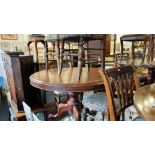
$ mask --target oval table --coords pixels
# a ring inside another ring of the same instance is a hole
[[[89,68],[89,71],[87,68],[83,68],[82,71],[81,76],[79,81],[78,78],[78,68],[63,68],[61,75],[58,75],[58,71],[57,69],[53,69],[40,71],[35,73],[30,76],[30,84],[35,87],[41,89],[51,91],[69,92],[69,99],[66,104],[62,103],[59,103],[58,106],[58,110],[56,115],[55,116],[55,117],[59,117],[62,113],[62,112],[67,111],[71,112],[76,120],[80,120],[81,104],[78,100],[77,97],[78,92],[90,91],[95,90],[100,90],[104,88],[103,80],[102,79],[99,72],[98,73],[99,68]]]
[[[137,110],[141,116],[143,116],[144,119],[150,121],[155,121],[155,84],[149,84],[151,85],[146,85],[140,88],[135,92],[134,97],[134,103]]]

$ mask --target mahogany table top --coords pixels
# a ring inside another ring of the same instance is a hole
[[[77,80],[78,74],[78,68],[63,68],[62,71],[61,75],[59,77],[57,69],[52,69],[40,71],[35,73],[30,76],[30,84],[35,87],[40,89],[52,91],[56,91],[73,92],[81,92],[95,90],[99,90],[104,88],[103,80],[102,79],[99,72],[98,73],[99,68],[90,68],[89,72],[87,68],[82,68],[82,73],[79,81]]]

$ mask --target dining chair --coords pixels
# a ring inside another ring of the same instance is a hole
[[[101,69],[99,71],[103,80],[105,88],[105,91],[95,93],[91,94],[89,91],[90,94],[84,95],[83,102],[82,102],[85,108],[83,110],[83,119],[87,121],[88,114],[90,114],[93,112],[97,114],[98,113],[102,113],[102,116],[98,119],[95,117],[98,120],[108,120],[112,121],[121,120],[141,120],[138,113],[133,105],[133,97],[134,91],[139,88],[139,80],[135,73],[135,69],[133,66],[129,65],[128,66],[124,66],[106,69],[105,70]]]
[[[143,50],[142,54],[143,54],[142,60],[142,64],[144,62],[146,53],[147,43],[148,42],[150,41],[150,35],[146,34],[125,34],[127,35],[122,35],[124,36],[120,37],[121,50],[121,54],[123,54],[124,50],[124,41],[129,42],[133,43],[132,44],[131,50],[132,48],[131,55],[131,59],[135,59],[135,42],[139,42],[140,41],[144,43]]]
[[[106,34],[47,34],[49,35],[45,35],[45,47],[49,41],[55,43],[55,47],[57,59],[58,73],[60,76],[63,66],[63,62],[66,62],[64,55],[65,56],[67,52],[67,55],[70,59],[67,60],[68,62],[77,61],[79,70],[79,73],[77,78],[79,81],[81,74],[82,68],[84,64],[88,64],[87,66],[89,66],[89,64],[99,63],[101,64],[102,68],[106,67],[104,66],[105,62],[104,63],[105,57],[104,56],[105,52],[104,51],[106,38]],[[97,48],[91,47],[90,41],[98,41],[100,42],[100,46]],[[65,48],[65,44],[69,44],[74,43],[78,44],[76,49],[69,48]],[[49,53],[46,47],[45,53],[46,57],[46,69],[48,69],[48,63],[49,62],[48,57]],[[95,54],[100,55],[100,59],[97,59],[95,61],[91,59],[89,59],[90,55],[97,55]],[[72,61],[71,56],[77,56],[77,60],[73,60]]]
[[[39,61],[39,55],[38,46],[37,46],[39,42],[43,44],[44,47],[45,45],[45,44],[44,40],[45,36],[41,34],[30,34],[32,35],[28,35],[28,40],[27,44],[29,55],[31,54],[31,50],[30,47],[33,42],[34,44],[34,62],[38,63]]]
[[[140,87],[139,82],[139,78],[136,76],[134,67],[130,65],[127,66],[125,66],[113,68],[106,70],[101,70],[99,71],[103,80],[105,87],[106,94],[107,98],[108,106],[108,119],[111,121],[121,120],[125,120],[125,116],[128,111],[128,110],[132,110],[131,113],[136,113],[136,117],[132,119],[132,115],[129,116],[131,120],[141,120],[141,118],[135,108],[133,104],[133,96],[135,91]],[[118,110],[116,106],[116,105],[116,101],[119,106]]]

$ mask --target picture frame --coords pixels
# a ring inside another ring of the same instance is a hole
[[[1,34],[1,39],[4,40],[18,40],[18,35],[16,34]]]

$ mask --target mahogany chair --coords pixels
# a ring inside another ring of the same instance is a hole
[[[51,41],[49,42],[53,42],[55,45],[56,54],[57,58],[58,73],[60,76],[62,69],[64,60],[64,56],[68,51],[68,55],[69,57],[74,55],[78,57],[78,60],[74,60],[78,62],[79,74],[77,78],[79,80],[81,75],[82,67],[84,64],[88,64],[87,66],[89,66],[89,64],[95,63],[100,63],[103,69],[105,67],[104,64],[105,66],[104,58],[105,58],[104,54],[105,54],[104,50],[105,44],[106,35],[104,34],[50,34],[45,36],[45,43]],[[91,55],[96,55],[97,51],[101,51],[100,54],[100,60],[97,62],[91,61],[87,58]],[[95,41],[93,40],[97,40],[101,42],[101,46],[98,48],[93,48],[89,47],[89,41]],[[68,44],[71,43],[77,43],[77,49],[64,48],[66,43]],[[47,47],[45,52],[46,58],[46,69],[48,69],[48,57],[49,53],[47,49]],[[70,60],[67,61],[75,61],[70,59]],[[47,45],[46,43],[45,46]],[[75,53],[72,52],[74,51]],[[85,54],[86,53],[88,54]]]
[[[130,66],[125,66],[113,68],[106,70],[100,70],[100,73],[104,82],[108,105],[108,118],[110,121],[114,121],[122,119],[123,120],[125,120],[125,112],[128,108],[132,108],[131,107],[135,109],[133,105],[133,97],[134,93],[139,87],[139,80],[135,73],[135,69],[133,66],[129,65]],[[141,120],[141,118],[139,117],[137,117],[133,119],[136,120]],[[116,106],[116,101],[118,105],[119,103],[119,110]],[[138,112],[137,115],[138,116]]]
[[[103,91],[95,93],[91,92],[87,92],[87,94],[85,94],[83,98],[83,102],[82,102],[85,108],[84,108],[82,112],[83,120],[99,120],[97,121],[106,120],[114,121],[119,120],[140,120],[142,119],[138,117],[139,115],[134,106],[133,105],[133,96],[134,92],[138,87],[139,89],[139,80],[135,73],[135,68],[132,66],[120,66],[122,67],[118,67],[102,70],[104,69],[100,69],[100,73],[103,79],[105,87],[105,91]],[[100,117],[96,116],[99,115]]]
[[[146,34],[126,34],[128,35],[124,35],[120,38],[121,48],[121,54],[123,54],[124,41],[127,41],[132,43],[132,59],[135,59],[135,49],[134,51],[135,47],[134,43],[138,41],[139,42],[140,41],[144,42],[143,54],[142,63],[144,62],[146,51],[146,45],[147,41],[150,41],[150,36]]]
[[[39,62],[38,46],[37,46],[39,42],[43,44],[45,47],[45,43],[44,40],[45,36],[41,34],[31,34],[33,35],[28,35],[28,41],[27,45],[29,53],[30,55],[31,53],[30,46],[33,42],[34,43],[34,47],[35,51],[34,50],[35,54],[35,58],[34,62],[38,62],[37,63]]]

